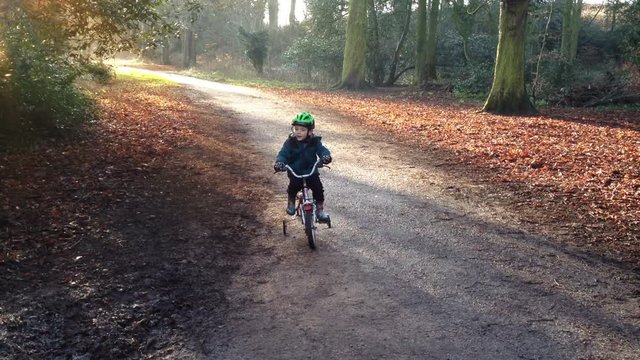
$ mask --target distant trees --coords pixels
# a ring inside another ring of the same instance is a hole
[[[277,20],[278,2],[274,0],[123,0],[90,1],[72,0],[5,0],[0,2],[0,70],[9,75],[0,80],[1,113],[10,107],[21,118],[81,118],[82,96],[65,96],[75,91],[74,80],[89,71],[101,76],[109,76],[108,68],[96,66],[92,61],[122,51],[143,48],[145,55],[163,63],[186,67],[205,66],[212,70],[246,74],[254,70],[262,76],[358,89],[369,86],[422,85],[437,78],[437,84],[459,96],[485,99],[484,110],[499,113],[526,113],[536,110],[528,94],[535,94],[537,103],[587,105],[636,101],[640,56],[640,0],[609,0],[603,5],[589,5],[580,0],[396,0],[305,0],[305,19],[295,19],[295,10],[300,1],[291,0],[290,26],[281,26]],[[68,104],[74,111],[64,112],[60,104]],[[268,36],[264,32],[268,20]],[[29,120],[29,126],[39,122]],[[46,107],[58,109],[47,112]]]
[[[410,27],[412,10],[411,9],[413,1],[411,0],[405,0],[405,4],[403,8],[401,1],[398,4],[398,9],[399,16],[404,15],[403,27],[398,41],[397,41],[389,67],[389,72],[387,80],[385,83],[386,86],[391,86],[397,81],[398,77],[396,74],[401,53],[405,44]]]
[[[440,2],[440,0],[431,0],[429,15],[426,51],[426,59],[425,76],[426,80],[436,80],[437,76],[436,68],[437,62],[437,45],[438,25]]]
[[[418,4],[416,18],[417,16],[416,35],[415,75],[415,80],[414,84],[421,85],[426,81],[426,69],[427,49],[426,45],[427,29],[427,0],[418,0]]]

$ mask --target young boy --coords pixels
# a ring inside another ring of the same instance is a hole
[[[308,174],[312,169],[319,156],[323,164],[329,164],[332,160],[330,152],[321,142],[321,137],[313,134],[315,126],[315,119],[310,113],[304,112],[300,112],[293,120],[291,124],[292,131],[288,138],[284,143],[276,158],[274,166],[274,171],[286,171],[285,165],[289,165],[298,175]],[[319,175],[319,171],[316,169],[313,175],[306,179],[307,184],[312,191],[316,201],[317,217],[319,222],[325,222],[329,219],[328,215],[324,213],[324,190]],[[302,179],[297,178],[288,173],[289,183],[287,190],[288,198],[288,202],[286,212],[290,215],[295,214],[295,198],[297,193],[302,189],[303,185]]]

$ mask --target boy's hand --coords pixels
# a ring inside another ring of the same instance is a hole
[[[285,171],[286,169],[285,164],[282,162],[275,162],[274,166],[274,170],[277,172],[281,171]]]
[[[332,159],[330,155],[325,155],[321,157],[321,159],[322,163],[326,165],[327,164],[331,163]]]

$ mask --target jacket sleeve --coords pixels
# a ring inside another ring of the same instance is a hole
[[[287,164],[289,159],[290,147],[289,141],[287,138],[284,143],[276,158],[275,162],[281,162]]]
[[[322,144],[321,140],[318,140],[316,154],[320,157],[327,155],[329,155],[330,157],[331,154],[328,148],[327,148]]]

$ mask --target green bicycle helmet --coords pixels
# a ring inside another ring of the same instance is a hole
[[[307,112],[302,112],[298,114],[297,114],[295,118],[292,120],[292,126],[303,126],[309,129],[314,129],[315,125],[315,120],[313,116],[309,113]]]

